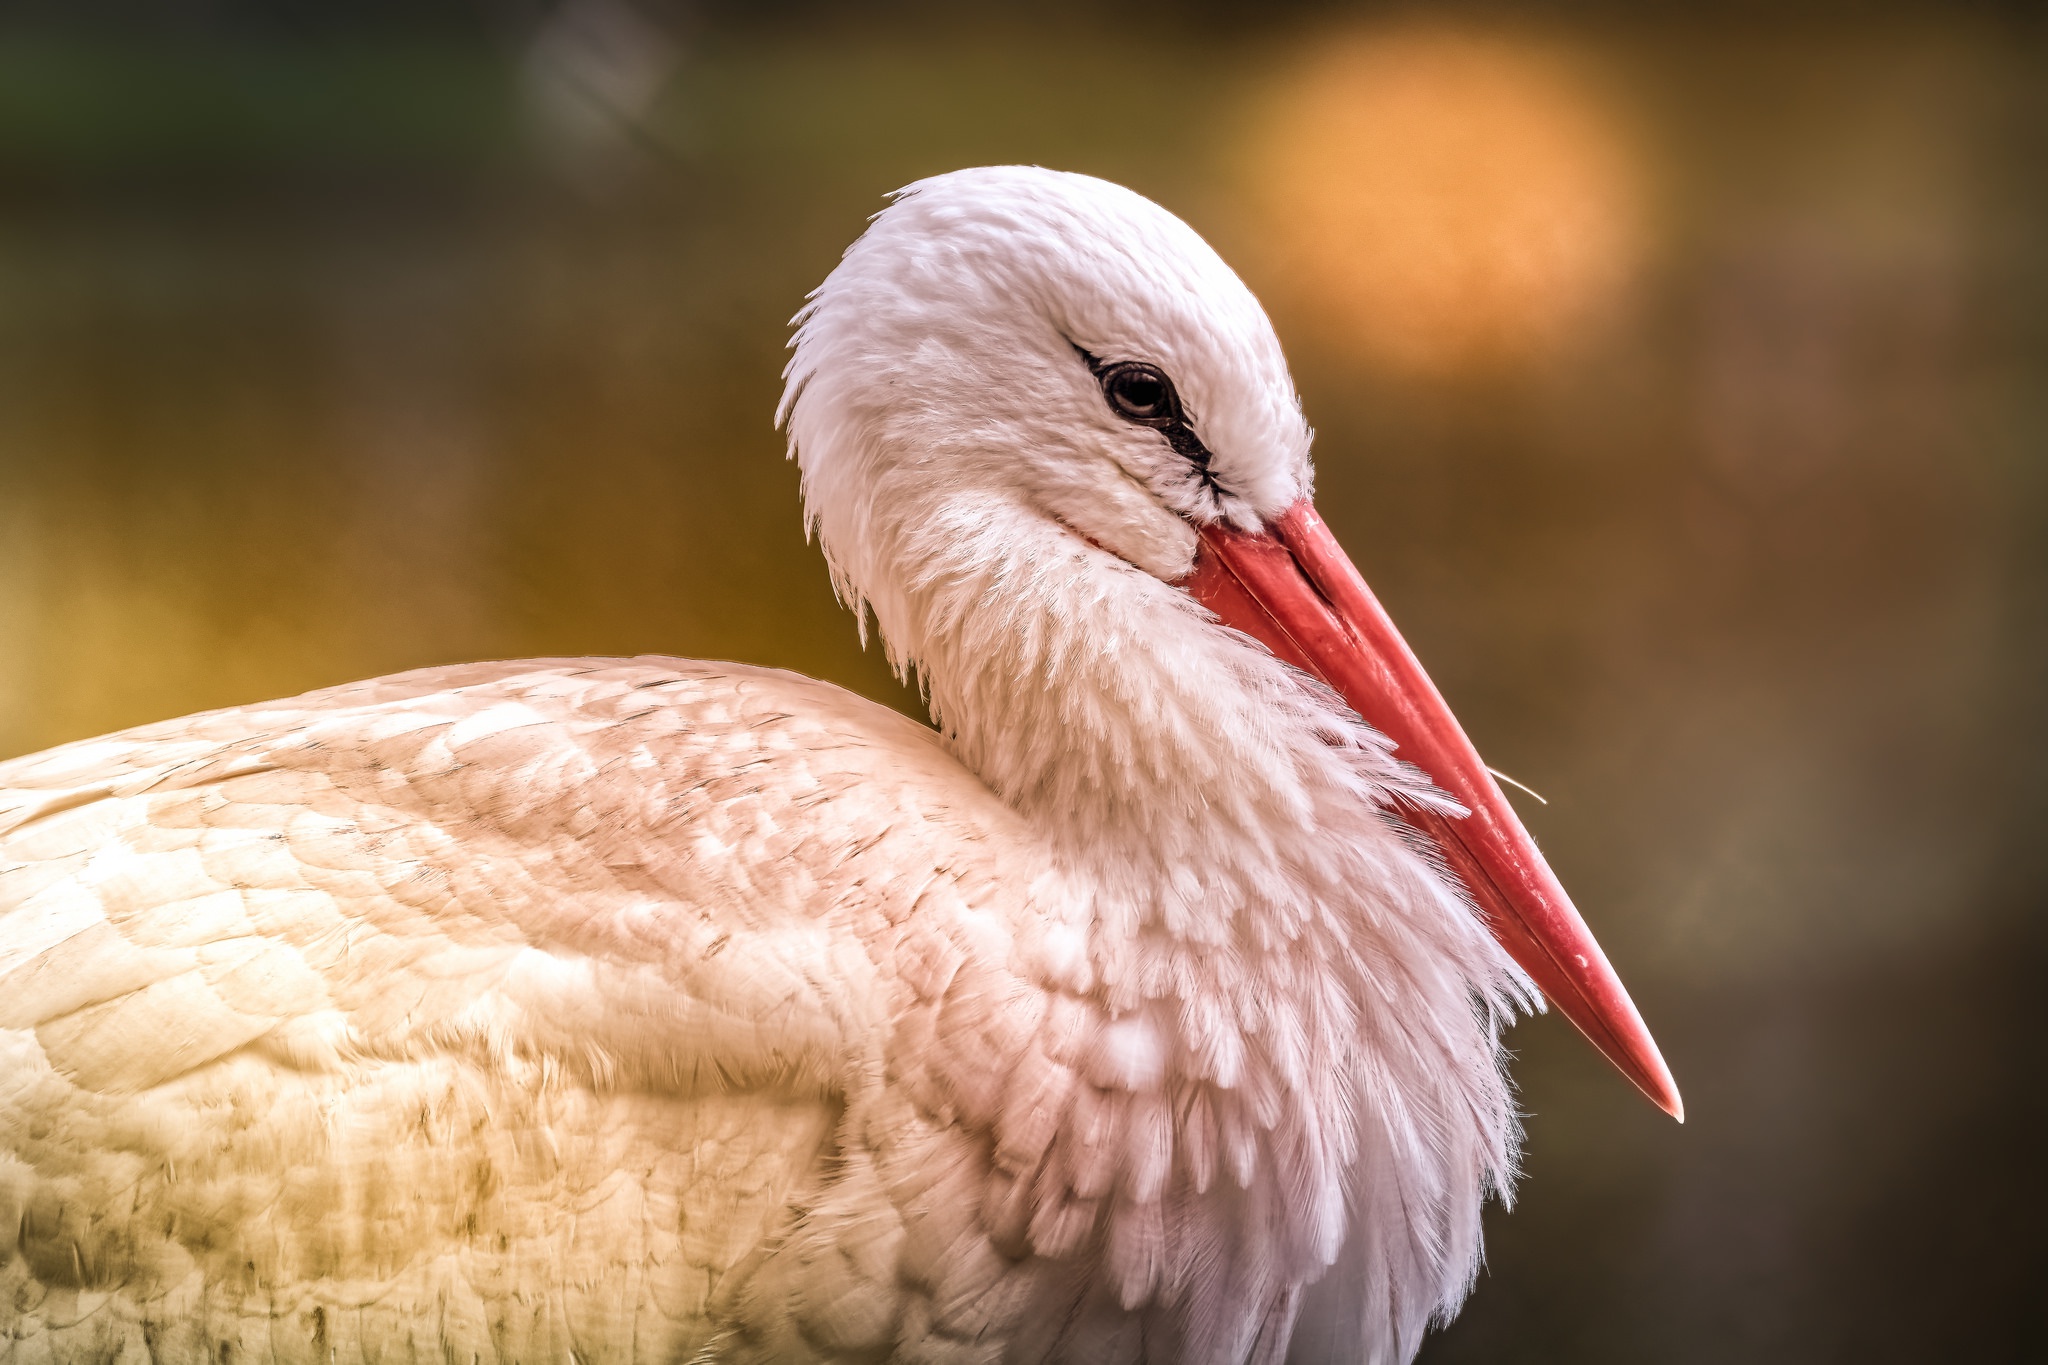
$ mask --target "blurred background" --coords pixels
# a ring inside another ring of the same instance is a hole
[[[965,164],[1023,160],[1110,176],[1156,198],[1207,234],[1270,304],[1316,427],[1321,506],[1493,763],[1549,797],[1523,812],[1631,985],[1685,1089],[1692,1121],[1677,1128],[1640,1101],[1555,1017],[1514,1032],[1530,1144],[1516,1210],[1490,1214],[1489,1261],[1472,1302],[1426,1363],[2048,1360],[2041,976],[2048,803],[2048,22],[2037,7],[1559,5],[848,5],[621,0],[52,3],[0,7],[0,756],[177,714],[429,663],[497,656],[662,652],[799,668],[915,711],[833,600],[771,423],[787,319],[893,186]]]

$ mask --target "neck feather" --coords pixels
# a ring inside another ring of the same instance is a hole
[[[1048,519],[959,505],[891,538],[891,562],[923,566],[874,602],[896,662],[922,674],[939,724],[959,758],[1038,829],[1085,901],[1087,991],[1115,1015],[1151,1022],[1173,1081],[1269,1132],[1275,1150],[1291,1149],[1291,1250],[1275,1254],[1340,1280],[1338,1317],[1379,1310],[1404,1342],[1462,1297],[1477,1255],[1478,1207],[1485,1188],[1505,1188],[1518,1134],[1498,1062],[1497,1027],[1529,987],[1390,809],[1396,801],[1444,802],[1336,697],[1217,622],[1182,592],[1097,549]]]

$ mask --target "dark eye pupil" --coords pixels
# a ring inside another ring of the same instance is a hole
[[[1164,386],[1154,377],[1143,375],[1127,375],[1119,379],[1115,393],[1119,405],[1137,415],[1155,416],[1164,404]]]
[[[1171,390],[1164,377],[1148,367],[1134,365],[1111,374],[1105,388],[1114,406],[1127,418],[1142,421],[1156,421],[1172,417],[1174,405]]]

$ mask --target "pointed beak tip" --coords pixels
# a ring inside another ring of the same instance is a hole
[[[1608,1009],[1590,1009],[1583,994],[1557,1001],[1561,1012],[1653,1105],[1682,1125],[1685,1120],[1684,1102],[1672,1072],[1634,1004],[1603,960],[1601,966],[1614,992]],[[1610,1031],[1616,1021],[1625,1025],[1621,1032]]]
[[[1650,1102],[1681,1125],[1685,1122],[1685,1109],[1683,1100],[1674,1078],[1660,1055],[1656,1052],[1654,1043],[1650,1043],[1648,1058],[1639,1055],[1631,1058],[1626,1064],[1609,1053],[1610,1059],[1627,1075]]]

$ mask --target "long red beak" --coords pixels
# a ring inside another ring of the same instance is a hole
[[[1400,814],[1433,840],[1481,910],[1496,938],[1567,1018],[1656,1105],[1682,1122],[1684,1109],[1675,1082],[1624,986],[1436,688],[1310,502],[1303,499],[1274,521],[1265,534],[1248,534],[1220,526],[1204,528],[1193,572],[1182,586],[1224,621],[1265,643],[1277,656],[1325,681],[1409,760],[1471,813],[1461,821],[1402,804]]]

